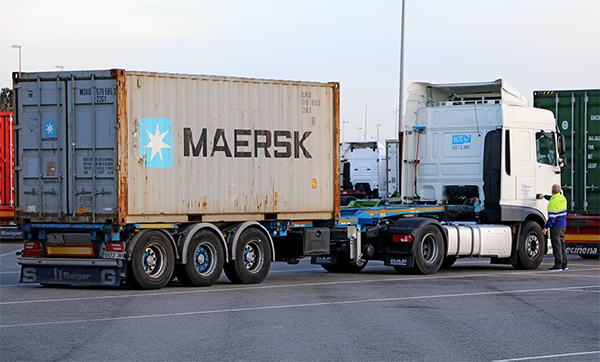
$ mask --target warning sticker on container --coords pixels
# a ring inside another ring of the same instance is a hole
[[[454,152],[460,152],[471,151],[471,135],[453,135],[452,138],[452,145],[451,150]]]

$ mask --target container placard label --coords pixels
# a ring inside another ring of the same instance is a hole
[[[452,145],[451,150],[454,152],[466,152],[471,151],[471,135],[453,135],[452,138]]]
[[[143,118],[140,122],[140,156],[143,161],[143,166],[151,168],[170,168],[173,163],[173,128],[171,119],[165,118]]]

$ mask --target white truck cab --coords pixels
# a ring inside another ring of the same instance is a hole
[[[410,86],[406,112],[402,128],[404,135],[402,171],[402,198],[409,203],[432,203],[457,206],[455,216],[459,218],[463,207],[478,208],[482,213],[483,221],[489,223],[508,223],[534,219],[543,223],[547,216],[547,203],[536,199],[536,193],[549,193],[552,185],[560,183],[561,159],[558,153],[562,138],[557,132],[552,112],[531,107],[524,97],[504,81],[500,79],[489,83],[436,84],[424,83],[414,83]]]

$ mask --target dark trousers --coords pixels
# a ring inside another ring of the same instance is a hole
[[[555,258],[555,266],[562,268],[567,266],[567,255],[565,241],[565,232],[566,228],[559,228],[552,227],[550,230],[550,234],[551,242],[553,250],[553,254]]]

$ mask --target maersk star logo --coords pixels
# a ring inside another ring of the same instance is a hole
[[[166,118],[143,118],[140,122],[140,145],[141,157],[144,161],[145,167],[158,168],[168,168],[172,166],[173,162],[173,148],[172,123],[170,119]]]
[[[55,121],[45,121],[44,124],[44,129],[45,137],[55,137],[56,135],[56,125]]]

